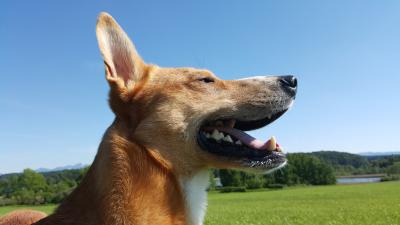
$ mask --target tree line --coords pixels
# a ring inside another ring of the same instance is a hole
[[[332,167],[336,176],[354,175],[367,174],[397,174],[394,173],[399,166],[400,160],[400,155],[373,156],[364,156],[348,153],[343,152],[327,151],[321,151],[309,153],[310,155],[315,156],[320,159],[324,162]]]
[[[83,169],[75,170],[67,170],[55,172],[38,173],[30,169],[26,169],[20,174],[14,174],[2,175],[0,178],[0,206],[5,205],[11,205],[20,204],[33,205],[53,203],[59,203],[79,184],[87,170],[87,168]]]
[[[394,156],[364,157],[358,155],[329,151],[331,152],[298,153],[288,154],[288,166],[269,174],[258,174],[232,170],[211,170],[210,183],[210,189],[216,188],[217,184],[215,178],[218,178],[224,187],[223,191],[244,191],[247,189],[270,188],[269,189],[281,188],[285,186],[302,185],[327,185],[336,183],[336,175],[349,175],[379,173],[384,173],[388,175],[384,180],[400,179],[400,155]],[[53,203],[59,203],[80,183],[88,168],[76,170],[69,170],[39,173],[27,168],[21,174],[9,174],[0,176],[0,206],[4,205],[27,204],[31,205]]]
[[[243,187],[247,189],[268,188],[280,188],[284,186],[290,186],[302,184],[303,185],[324,185],[335,184],[336,180],[333,168],[316,157],[305,153],[297,153],[295,154],[288,154],[288,162],[287,166],[279,170],[269,174],[258,174],[232,170],[214,170],[211,176],[219,177],[221,182],[224,187]]]

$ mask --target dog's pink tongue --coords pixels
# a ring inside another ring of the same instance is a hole
[[[274,150],[272,149],[268,149],[271,144],[270,141],[276,141],[271,139],[265,142],[264,142],[253,137],[243,131],[237,129],[226,127],[217,127],[216,129],[220,131],[222,131],[231,135],[235,137],[239,140],[244,144],[252,148],[260,150]],[[278,147],[278,144],[275,144],[274,148],[275,150],[275,147]]]

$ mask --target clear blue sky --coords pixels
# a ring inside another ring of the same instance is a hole
[[[378,151],[394,151],[400,149],[400,1],[347,1],[266,1],[125,1],[10,1],[0,1],[0,173],[20,171],[24,168],[53,167],[70,164],[91,162],[103,133],[114,118],[106,103],[108,87],[104,79],[104,71],[95,36],[95,21],[99,12],[106,11],[113,15],[131,37],[140,53],[146,61],[165,66],[190,66],[210,69],[223,79],[233,79],[255,75],[282,74],[296,74],[299,80],[299,89],[297,99],[293,109],[269,127],[253,132],[256,137],[266,140],[270,135],[276,135],[278,141],[288,152],[326,150],[333,150],[353,152]]]

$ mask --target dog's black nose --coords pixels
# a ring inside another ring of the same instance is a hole
[[[294,76],[290,75],[288,76],[281,76],[280,81],[282,84],[291,88],[296,88],[297,86],[297,80]]]
[[[297,81],[296,77],[292,76],[293,75],[289,75],[287,76],[281,76],[279,79],[279,81],[283,87],[289,94],[294,95],[296,94],[297,86]]]

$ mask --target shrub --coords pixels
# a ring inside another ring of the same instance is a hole
[[[386,175],[386,176],[381,178],[381,182],[393,181],[400,180],[400,175]]]
[[[268,184],[266,187],[270,189],[280,189],[284,188],[285,185],[283,184]]]
[[[227,187],[222,187],[220,190],[221,193],[239,192],[246,192],[246,188],[244,187],[235,187],[229,186]]]
[[[262,188],[262,181],[259,179],[253,179],[246,181],[246,188],[249,189],[257,189]]]
[[[241,172],[235,170],[231,170],[221,169],[219,172],[220,179],[223,186],[228,186],[226,187],[235,186],[242,186]]]

